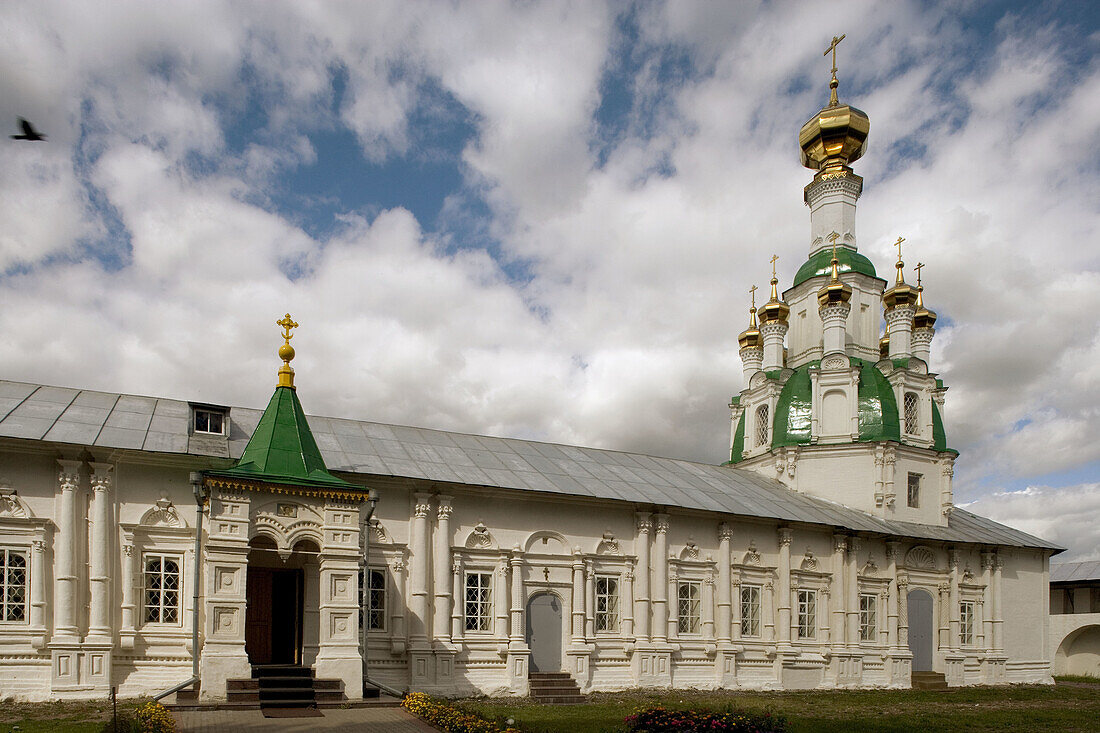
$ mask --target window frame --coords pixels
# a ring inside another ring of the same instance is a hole
[[[702,627],[702,581],[694,579],[679,579],[676,584],[677,592],[677,635],[697,635],[701,633]],[[685,602],[687,603],[688,613],[684,614]],[[689,592],[685,598],[683,592],[686,588]]]
[[[920,436],[920,396],[917,392],[909,391],[903,392],[902,416],[903,430],[905,435],[916,436]]]
[[[141,627],[151,626],[157,628],[182,628],[184,612],[183,598],[184,588],[184,558],[182,553],[158,550],[143,550],[140,555],[141,563],[141,606],[140,623]],[[162,584],[165,575],[164,564],[167,559],[176,563],[176,587],[172,589],[151,589],[149,585],[150,572],[148,568],[149,558],[160,558],[161,568],[159,574]],[[172,621],[164,621],[164,612],[167,607],[163,601],[166,590],[171,590],[176,595],[175,610],[176,619]],[[153,608],[149,603],[149,595],[150,589],[159,593],[159,601],[156,607],[159,611],[157,619],[149,619],[149,613]]]
[[[0,624],[7,626],[27,626],[30,622],[30,604],[29,599],[31,580],[31,552],[27,547],[7,545],[0,548]],[[12,586],[9,585],[9,574],[14,570],[22,570],[22,600],[16,604],[9,604],[9,597]],[[13,619],[8,618],[9,607],[21,607],[23,618]],[[9,560],[12,556],[20,557],[23,562],[21,567],[11,567]]]
[[[770,407],[767,402],[757,406],[754,413],[755,431],[755,443],[757,448],[770,446],[771,437],[771,426]]]
[[[972,600],[961,600],[959,603],[959,642],[961,647],[974,647],[976,638],[975,631],[975,623],[977,611],[977,603]]]
[[[614,634],[619,633],[621,626],[621,609],[620,576],[611,574],[596,574],[594,583],[595,588],[594,628],[596,633]],[[603,592],[601,592],[601,582],[605,583]],[[608,592],[608,584],[612,584],[613,588]]]
[[[464,592],[463,601],[463,633],[483,634],[488,635],[493,634],[494,607],[493,609],[494,595],[493,580],[495,573],[490,570],[466,570],[463,585]],[[474,588],[478,593],[479,597],[470,601],[471,579],[478,577],[478,583]],[[475,616],[470,614],[471,604],[474,604],[476,611]]]
[[[796,595],[797,603],[797,624],[799,640],[816,640],[818,631],[817,608],[817,599],[818,591],[815,589],[799,588]]]
[[[907,472],[907,506],[910,508],[920,508],[920,498],[923,481],[923,474],[912,472]]]
[[[193,435],[206,436],[220,436],[224,437],[228,435],[227,429],[228,423],[228,410],[224,408],[208,405],[196,405],[192,404],[191,409],[192,413],[191,418],[191,432]],[[200,415],[217,416],[221,423],[221,430],[216,432],[208,429],[200,429],[199,426]]]
[[[743,583],[740,587],[740,595],[739,599],[741,611],[741,637],[756,639],[762,638],[762,608],[763,586],[759,584]],[[751,630],[755,622],[755,633]],[[746,602],[746,592],[750,597]],[[752,597],[755,592],[755,604]],[[749,631],[745,631],[748,624]],[[746,613],[746,608],[751,612]],[[751,613],[755,608],[755,614]]]
[[[876,643],[878,639],[878,595],[873,593],[859,593],[859,638],[862,643]]]
[[[388,628],[387,608],[389,599],[388,576],[387,568],[383,566],[367,566],[358,573],[359,585],[359,596],[361,605],[359,617],[360,630],[365,627],[368,632],[386,632]],[[380,607],[376,607],[372,602],[372,593],[375,589],[381,591],[382,602]],[[378,612],[381,622],[380,626],[370,626],[369,620],[374,612]],[[381,588],[374,588],[371,581],[374,574],[378,574],[381,578],[382,582]],[[364,580],[366,580],[366,588],[364,588]]]

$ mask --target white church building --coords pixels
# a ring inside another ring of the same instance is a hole
[[[305,415],[293,380],[290,317],[285,318],[278,385],[266,410],[0,380],[0,698],[49,699],[101,696],[113,685],[124,695],[152,694],[194,679],[202,699],[225,699],[262,665],[298,666],[341,685],[346,698],[361,698],[366,682],[449,695],[529,693],[531,672],[567,672],[582,691],[633,688],[785,688],[904,687],[936,677],[950,686],[1052,681],[1047,630],[1049,558],[1061,548],[953,506],[952,473],[957,453],[946,446],[945,392],[928,359],[936,315],[924,305],[921,286],[908,284],[901,256],[887,279],[857,249],[855,213],[863,182],[850,166],[864,153],[870,123],[864,113],[837,100],[835,70],[830,102],[801,129],[802,163],[816,172],[803,193],[811,214],[808,259],[784,292],[773,275],[769,300],[753,311],[740,341],[745,387],[733,400],[729,460],[718,466],[623,452]]]

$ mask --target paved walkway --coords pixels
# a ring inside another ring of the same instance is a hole
[[[323,709],[323,717],[297,718],[265,718],[259,710],[245,711],[178,711],[171,712],[180,733],[223,733],[227,731],[242,733],[257,731],[272,731],[306,733],[317,731],[353,733],[439,733],[436,729],[426,724],[402,708],[371,708]]]

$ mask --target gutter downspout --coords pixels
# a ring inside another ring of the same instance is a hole
[[[203,474],[199,472],[190,472],[190,481],[196,503],[196,528],[194,552],[192,627],[192,678],[153,696],[152,700],[157,701],[171,694],[193,685],[197,694],[200,679],[199,672],[199,648],[198,644],[199,628],[199,608],[201,573],[201,545],[203,522],[203,510],[209,493],[203,483]]]
[[[362,675],[365,694],[368,684],[384,692],[398,698],[404,698],[405,693],[382,683],[369,680],[368,662],[369,592],[369,566],[370,522],[375,511],[378,499],[377,492],[371,488],[368,492],[369,507],[365,523],[366,528],[363,540],[363,552],[360,562],[363,580],[360,591],[360,612],[362,620],[360,634],[360,640],[362,663]]]

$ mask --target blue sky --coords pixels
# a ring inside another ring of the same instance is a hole
[[[932,360],[950,389],[946,417],[950,442],[964,452],[956,471],[957,498],[981,511],[1068,544],[1081,556],[1100,556],[1100,529],[1069,536],[1058,516],[1100,513],[1100,441],[1091,440],[1100,411],[1100,60],[1100,13],[1094,3],[476,3],[254,4],[211,2],[156,4],[9,3],[0,8],[0,121],[27,116],[51,136],[46,146],[5,142],[0,177],[0,277],[5,378],[259,406],[271,390],[274,320],[289,309],[303,326],[296,340],[302,395],[311,412],[643,451],[717,462],[728,448],[728,397],[742,387],[735,335],[743,328],[750,284],[765,285],[773,251],[785,283],[806,257],[809,228],[800,192],[811,174],[798,165],[797,130],[826,100],[830,62],[821,53],[833,34],[847,33],[838,55],[841,96],[871,116],[871,146],[856,170],[867,179],[858,218],[860,248],[884,272],[892,262],[890,244],[901,233],[925,268],[927,302],[941,315]]]

